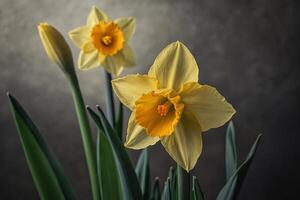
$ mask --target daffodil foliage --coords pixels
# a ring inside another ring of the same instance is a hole
[[[136,165],[135,171],[129,160],[126,152],[114,129],[109,124],[102,111],[98,114],[89,108],[88,109],[91,117],[97,125],[99,132],[97,143],[97,173],[99,184],[99,197],[94,199],[103,199],[112,200],[116,199],[135,200],[179,200],[183,199],[202,200],[206,199],[205,194],[201,188],[199,180],[193,176],[192,184],[182,185],[179,178],[179,168],[171,168],[168,176],[161,189],[159,183],[160,181],[158,177],[151,181],[149,161],[150,154],[146,148],[142,153]],[[17,126],[21,142],[35,185],[41,199],[73,200],[78,199],[68,178],[64,173],[59,161],[55,157],[49,146],[30,117],[15,98],[9,94],[9,98],[12,112]],[[239,192],[257,148],[260,138],[260,134],[255,142],[245,160],[238,166],[236,155],[235,136],[233,125],[230,123],[226,136],[226,149],[225,153],[226,161],[226,183],[217,196],[217,200],[231,200],[236,198]],[[183,187],[187,187],[188,195],[179,199],[179,191]]]

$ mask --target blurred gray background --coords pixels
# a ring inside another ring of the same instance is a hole
[[[0,199],[38,199],[37,195],[8,106],[6,90],[16,96],[31,115],[58,157],[81,199],[91,199],[91,195],[80,135],[68,86],[60,70],[48,60],[41,45],[36,28],[37,24],[45,21],[57,27],[66,37],[69,30],[84,24],[92,5],[97,5],[114,18],[121,16],[135,16],[137,20],[137,29],[131,43],[137,55],[137,67],[124,71],[123,75],[130,73],[145,73],[161,49],[171,42],[179,40],[186,44],[194,55],[200,67],[200,82],[215,86],[234,106],[238,112],[233,118],[236,128],[239,162],[244,159],[258,133],[263,133],[263,139],[251,166],[239,198],[244,200],[285,199],[296,199],[300,185],[299,168],[300,151],[299,122],[299,51],[300,44],[299,36],[300,14],[297,1],[271,0],[228,0],[224,1],[212,0],[171,0],[167,1],[149,0],[108,0],[98,1],[84,0],[0,0],[0,166]],[[204,149],[201,157],[192,173],[197,175],[209,200],[214,199],[224,183],[224,139],[226,126],[204,133]],[[96,69],[85,72],[78,71],[81,87],[87,104],[93,106],[98,104],[105,108],[103,69]],[[174,163],[160,145],[151,148],[151,177],[159,176],[164,181],[169,167]],[[133,163],[135,163],[140,152],[130,151]],[[78,49],[67,39],[73,50],[74,60],[78,55]]]

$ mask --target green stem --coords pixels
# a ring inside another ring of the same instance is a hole
[[[178,193],[178,200],[189,200],[190,198],[190,174],[185,170],[177,164],[177,175]]]
[[[112,88],[111,81],[112,79],[111,74],[106,71],[105,72],[106,88],[107,96],[106,94],[107,100],[106,98],[107,114],[108,118],[111,125],[114,126],[115,122],[115,115],[114,100]]]
[[[123,123],[123,106],[121,102],[119,102],[119,109],[116,122],[115,124],[115,128],[118,135],[121,141],[122,141],[122,137]]]
[[[72,93],[74,103],[81,132],[81,135],[86,159],[90,178],[91,188],[92,186],[93,199],[95,200],[99,200],[100,198],[99,189],[99,185],[97,177],[96,164],[95,150],[92,138],[91,130],[87,115],[85,106],[80,89],[77,77],[75,73],[68,77]]]

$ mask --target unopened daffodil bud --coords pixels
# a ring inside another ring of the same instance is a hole
[[[62,71],[68,74],[74,72],[74,68],[72,54],[69,46],[60,32],[52,26],[46,23],[41,23],[38,25],[38,29],[41,40],[45,50],[49,58],[52,62],[56,64],[60,67]]]

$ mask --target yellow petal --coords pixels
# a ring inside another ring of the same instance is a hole
[[[180,93],[182,100],[185,105],[185,112],[193,114],[198,121],[201,126],[202,131],[206,131],[212,128],[220,127],[221,126],[231,119],[235,112],[235,110],[215,88],[207,85],[201,85],[197,83],[188,83],[184,85],[181,93]]]
[[[124,17],[120,18],[119,18],[115,20],[115,24],[116,22],[122,30],[123,33],[126,41],[127,41],[131,38],[135,31],[136,27],[136,22],[135,18],[129,17],[126,18]]]
[[[115,76],[119,76],[120,74],[123,70],[123,64],[121,60],[114,56],[107,56],[103,62],[101,64],[105,69],[107,71],[113,75]]]
[[[118,52],[115,56],[112,56],[116,59],[118,59],[120,64],[125,67],[132,67],[136,65],[136,59],[133,51],[131,47],[127,44],[125,44],[122,50]]]
[[[90,41],[86,42],[84,45],[83,43],[82,50],[84,53],[89,53],[95,50],[96,50],[92,42],[93,41]]]
[[[154,78],[149,77],[146,75],[142,75],[136,74],[138,75],[130,75],[120,78],[114,79],[112,82],[112,86],[115,93],[118,97],[122,103],[130,109],[133,110],[135,105],[135,102],[144,94],[154,90],[157,88],[157,80]]]
[[[89,41],[91,41],[91,35],[90,37],[91,32],[91,28],[86,26],[82,26],[84,27],[79,27],[69,32],[69,36],[74,43],[78,48],[82,48],[83,45]]]
[[[132,113],[129,120],[128,126],[126,139],[125,144],[126,147],[133,149],[142,149],[148,147],[149,145],[153,145],[158,141],[160,140],[159,137],[151,137],[147,135],[143,127],[142,127],[137,124],[136,123],[134,119],[135,118],[134,113]]]
[[[102,64],[105,60],[106,56],[100,53],[99,52],[98,57],[99,63]]]
[[[175,90],[179,90],[182,85],[187,82],[198,82],[198,67],[196,62],[193,56],[190,52],[185,45],[178,41],[169,45],[164,49],[162,51],[158,56],[149,70],[148,75],[157,78],[159,82],[160,88],[170,88]]]
[[[79,69],[84,70],[86,70],[94,68],[99,66],[100,65],[99,60],[99,54],[97,50],[95,50],[89,53],[85,53],[82,51],[81,50],[79,56],[78,61]]]
[[[101,10],[95,6],[93,6],[88,16],[87,21],[87,25],[91,27],[103,20],[109,20],[109,17]]]
[[[183,168],[187,171],[189,171],[194,168],[195,165],[202,151],[202,141],[201,128],[197,122],[193,117],[183,114],[181,119],[176,128],[174,133],[170,136],[165,137],[161,138],[161,142],[164,147],[171,157]]]

